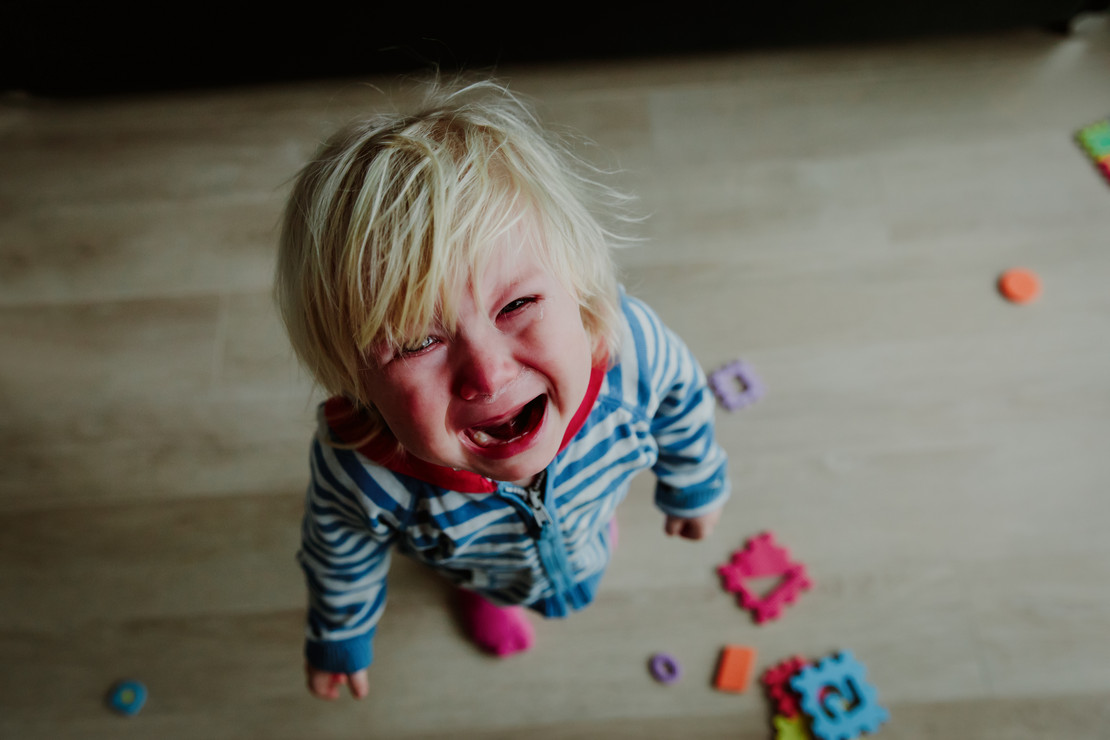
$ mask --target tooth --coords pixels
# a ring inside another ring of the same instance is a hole
[[[488,434],[481,430],[475,430],[471,435],[474,442],[480,446],[484,447],[491,446],[496,441]]]

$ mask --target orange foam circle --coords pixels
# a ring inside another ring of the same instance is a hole
[[[1005,271],[1000,277],[998,284],[999,290],[1006,299],[1016,303],[1028,303],[1037,298],[1041,291],[1040,279],[1034,272],[1021,268],[1016,268]]]

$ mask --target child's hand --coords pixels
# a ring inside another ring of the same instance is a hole
[[[722,508],[715,511],[695,518],[681,518],[668,515],[665,522],[664,531],[669,536],[678,535],[686,539],[699,540],[706,538],[711,534],[722,514]]]
[[[364,669],[351,674],[340,674],[319,670],[306,664],[307,684],[310,692],[319,699],[334,700],[340,697],[340,686],[347,684],[353,697],[359,699],[366,697],[369,691],[367,670]]]

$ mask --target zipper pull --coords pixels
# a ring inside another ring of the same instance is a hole
[[[543,502],[542,493],[533,489],[526,490],[526,501],[531,509],[536,522],[540,525],[541,529],[545,528],[552,521]]]
[[[523,497],[531,512],[534,520],[542,533],[553,521],[544,504],[544,493],[547,487],[547,470],[540,472],[531,484],[522,488]]]

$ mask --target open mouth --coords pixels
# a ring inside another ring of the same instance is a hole
[[[468,437],[479,447],[487,448],[511,443],[527,435],[536,429],[542,420],[546,409],[547,395],[540,395],[527,404],[516,414],[507,420],[495,424],[475,426],[467,430]]]

